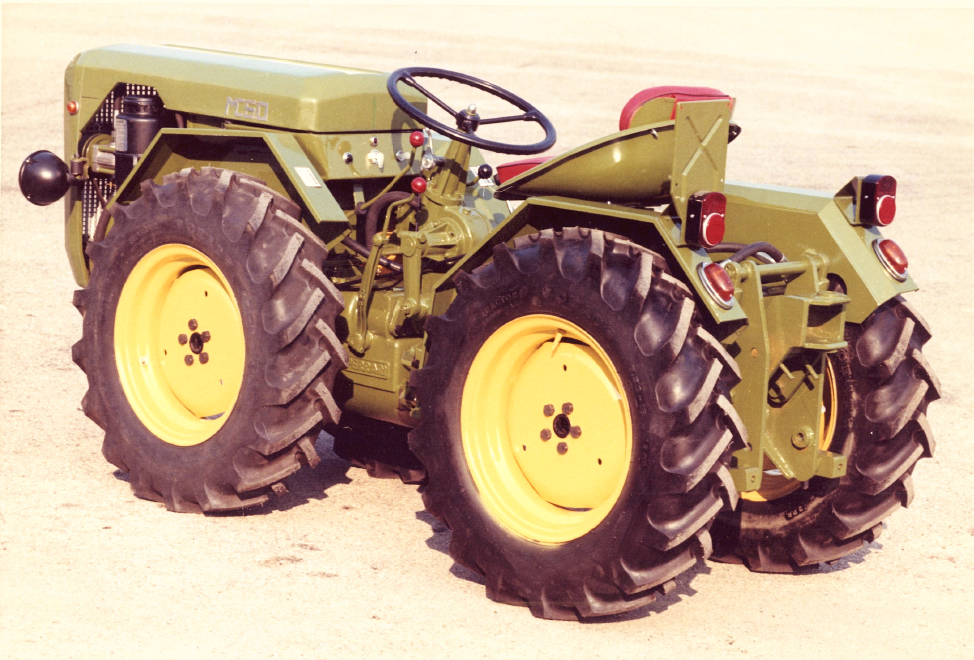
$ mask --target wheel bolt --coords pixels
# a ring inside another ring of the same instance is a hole
[[[186,355],[184,359],[186,366],[190,366],[194,363],[194,359],[192,355]]]
[[[178,337],[178,341],[180,345],[185,345],[188,341],[188,336],[184,334],[180,334]]]
[[[550,440],[551,436],[551,431],[546,428],[541,430],[540,434],[541,440],[546,441]]]
[[[580,426],[575,426],[571,427],[570,433],[571,437],[576,439],[580,437],[582,431],[581,430]]]
[[[208,361],[208,355],[206,352],[202,352],[199,356],[199,360],[201,364],[206,364]]]
[[[190,330],[196,330],[198,326],[198,323],[196,319],[190,319],[188,323],[188,326]]]
[[[211,335],[209,331],[205,331],[201,333],[201,338],[204,343],[210,341],[211,337]]]
[[[564,442],[560,442],[557,446],[557,450],[560,455],[563,455],[567,453],[568,449],[568,445]]]
[[[552,416],[554,414],[555,410],[554,406],[551,404],[546,404],[544,407],[543,411],[545,416],[548,417]]]
[[[564,403],[562,407],[562,412],[566,415],[570,415],[573,411],[573,404],[569,402],[568,403]]]

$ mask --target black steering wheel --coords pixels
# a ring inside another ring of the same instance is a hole
[[[462,73],[427,67],[406,67],[391,73],[387,83],[387,89],[396,105],[417,122],[457,141],[488,151],[520,155],[528,155],[540,153],[552,147],[556,140],[555,130],[549,119],[528,102],[506,90],[486,81]],[[503,100],[522,110],[524,114],[484,119],[477,114],[475,106],[471,105],[464,110],[456,111],[419,84],[415,78],[443,78],[444,79],[479,89]],[[516,122],[521,121],[538,123],[545,131],[545,138],[538,143],[523,145],[490,141],[475,135],[477,128],[482,125]],[[417,109],[406,100],[397,88],[400,81],[413,88],[440,107],[455,119],[457,127],[453,128],[439,122]]]

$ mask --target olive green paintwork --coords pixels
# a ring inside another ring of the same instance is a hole
[[[82,52],[72,65],[77,80],[84,94],[76,99],[80,105],[78,119],[84,126],[116,83],[123,82],[154,87],[169,110],[313,133],[336,133],[362,131],[412,130],[418,126],[393,103],[385,88],[387,75],[379,72],[173,46],[118,45]],[[414,93],[407,99],[424,108],[422,98]]]
[[[699,265],[713,262],[711,258],[703,249],[692,249],[681,242],[681,224],[665,212],[649,209],[628,207],[602,202],[585,201],[563,197],[545,196],[529,198],[498,226],[459,263],[444,276],[438,286],[439,291],[450,290],[453,275],[459,270],[471,271],[489,259],[495,245],[507,242],[520,235],[548,228],[575,226],[601,229],[629,237],[666,256],[682,271],[685,281],[696,290],[700,302],[717,322],[722,323],[747,319],[745,313],[737,302],[728,311],[717,305],[705,291],[696,274]]]
[[[392,102],[385,89],[386,74],[363,70],[173,46],[118,45],[81,52],[66,69],[64,99],[80,104],[76,116],[65,112],[65,161],[78,155],[80,134],[118,82],[154,87],[168,110],[186,114],[187,127],[210,124],[217,131],[227,127],[268,132],[264,144],[279,157],[292,177],[295,168],[312,159],[321,178],[382,176],[381,172],[364,173],[369,135],[395,134],[389,155],[408,145],[408,133],[419,127]],[[65,243],[74,278],[83,287],[88,281],[87,265],[83,255],[82,207],[80,189],[72,187],[65,199]],[[301,197],[316,197],[319,203],[312,206],[311,216],[317,220],[335,219],[335,205],[326,201],[327,190],[302,194],[299,185],[286,186],[281,182],[276,188],[287,193],[298,191]],[[425,98],[409,90],[405,98],[425,111]],[[272,167],[256,167],[261,173],[249,171],[244,160],[237,169],[260,176]],[[352,168],[341,161],[345,150],[356,155]],[[184,166],[221,163],[186,158]],[[179,170],[163,166],[158,175]],[[140,182],[145,176],[131,176],[128,181]],[[308,140],[308,134],[331,134],[328,138],[315,136]]]
[[[567,152],[528,170],[499,186],[495,194],[500,199],[521,200],[536,195],[561,196],[602,202],[611,201],[620,204],[661,202],[667,197],[675,144],[674,122],[666,121],[623,131],[597,140]]]
[[[673,273],[695,291],[717,335],[740,366],[743,379],[731,395],[750,436],[750,448],[735,453],[734,479],[741,491],[759,488],[766,454],[786,476],[797,479],[845,474],[845,459],[816,448],[826,355],[843,347],[844,323],[860,323],[884,301],[916,287],[911,280],[896,283],[879,263],[871,247],[880,231],[857,223],[856,179],[835,195],[724,182],[730,108],[725,100],[677,103],[672,118],[618,132],[568,152],[490,192],[466,172],[484,161],[477,151],[441,139],[432,142],[443,164],[425,172],[419,165],[423,150],[410,148],[407,135],[415,127],[392,102],[385,89],[386,74],[184,48],[119,46],[81,53],[65,74],[65,99],[80,102],[79,115],[65,114],[65,156],[78,156],[80,132],[117,82],[155,87],[167,108],[185,114],[185,128],[163,128],[114,198],[124,204],[140,195],[139,183],[190,167],[217,166],[257,176],[303,206],[302,218],[329,246],[339,262],[348,256],[340,239],[357,225],[351,209],[406,176],[425,176],[430,182],[420,211],[401,203],[386,214],[389,233],[379,232],[369,264],[376,272],[379,254],[403,264],[402,284],[365,275],[360,265],[351,277],[336,277],[347,303],[340,323],[352,353],[341,398],[346,410],[402,424],[414,424],[421,412],[408,384],[410,373],[425,364],[424,319],[445,312],[456,295],[452,279],[459,270],[471,271],[491,259],[494,247],[535,231],[571,226],[596,228],[627,237],[663,255]],[[729,257],[688,246],[683,235],[689,195],[702,191],[723,191],[728,199],[725,242],[768,241],[783,251],[789,261],[779,264],[727,263],[737,293],[728,311],[709,298],[697,274],[700,266]],[[66,246],[78,283],[87,283],[79,193],[74,187],[66,200]],[[499,199],[525,199],[512,214]],[[847,295],[832,291],[840,279]]]
[[[909,275],[905,282],[896,282],[883,268],[873,251],[872,242],[882,237],[879,229],[854,225],[855,212],[844,197],[811,191],[770,186],[759,186],[730,182],[723,191],[727,197],[726,228],[725,241],[747,243],[766,241],[782,250],[788,259],[798,259],[808,249],[828,257],[828,272],[840,277],[850,298],[847,308],[847,321],[861,324],[878,306],[897,295],[918,289]]]
[[[729,351],[736,359],[743,378],[732,392],[732,400],[748,431],[749,448],[735,452],[736,467],[730,471],[740,491],[756,490],[761,487],[765,453],[786,478],[806,481],[813,476],[839,477],[846,473],[846,457],[819,450],[820,416],[823,392],[824,364],[827,353],[844,348],[844,317],[848,296],[829,291],[825,259],[817,253],[809,252],[793,261],[777,264],[759,265],[751,261],[726,265],[735,285],[737,300],[747,314],[748,324],[724,340]]]
[[[500,199],[519,200],[536,195],[559,196],[616,204],[658,204],[672,201],[679,217],[686,218],[688,196],[700,191],[719,191],[723,189],[730,110],[727,101],[696,101],[676,104],[675,119],[643,125],[616,133],[571,150],[523,173],[499,186],[495,195]]]

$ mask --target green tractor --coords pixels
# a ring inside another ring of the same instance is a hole
[[[65,72],[65,155],[37,151],[21,166],[20,187],[31,202],[48,205],[66,195],[65,235],[84,332],[72,355],[89,380],[82,410],[105,431],[103,454],[128,477],[135,494],[181,512],[219,512],[262,505],[301,465],[317,465],[316,441],[324,430],[347,452],[371,468],[419,484],[426,509],[452,529],[451,557],[484,577],[488,597],[555,620],[611,615],[642,606],[674,587],[674,578],[708,556],[765,572],[795,572],[846,556],[875,539],[889,513],[911,502],[913,466],[935,448],[925,412],[940,387],[921,351],[931,330],[901,296],[915,289],[903,251],[880,231],[895,218],[896,181],[880,174],[855,178],[834,194],[724,182],[727,146],[741,131],[731,120],[734,99],[713,88],[654,88],[638,93],[623,109],[618,132],[561,154],[490,167],[481,151],[529,156],[552,148],[556,130],[541,112],[517,95],[469,75],[418,66],[382,73],[177,47],[114,46],[81,53]],[[428,89],[436,78],[472,88],[514,107],[508,115],[482,117],[472,104],[458,110]],[[484,127],[508,122],[532,124],[541,141],[513,145],[486,139]],[[434,105],[450,118],[445,124],[428,113]]]

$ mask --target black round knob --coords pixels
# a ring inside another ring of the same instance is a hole
[[[490,179],[493,174],[493,169],[490,165],[485,163],[479,166],[477,172],[479,179],[483,180]]]
[[[44,150],[34,152],[25,159],[21,166],[19,174],[19,183],[21,191],[28,201],[39,206],[46,206],[62,198],[69,188],[74,179],[70,172],[68,165],[56,155],[49,151]]]

